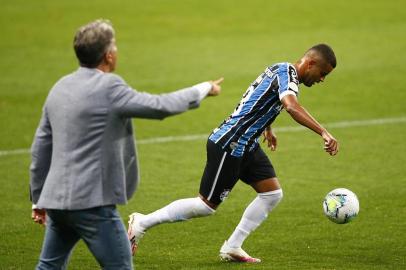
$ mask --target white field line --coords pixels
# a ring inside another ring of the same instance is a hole
[[[392,118],[368,119],[370,120],[361,120],[345,121],[323,124],[325,127],[332,128],[347,128],[352,127],[371,126],[378,125],[395,124],[406,123],[406,116],[402,117]],[[203,140],[208,138],[209,133],[205,134],[188,135],[178,136],[156,137],[146,139],[141,139],[137,141],[137,144],[149,144],[162,143],[173,142],[188,141]],[[13,155],[26,154],[30,153],[30,148],[25,148],[27,149],[0,150],[0,156],[6,156]],[[297,126],[290,126],[284,127],[274,128],[275,132],[287,132],[285,133],[294,132],[298,132],[308,129],[304,127],[299,125]]]

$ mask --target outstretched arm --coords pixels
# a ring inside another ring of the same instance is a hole
[[[112,103],[112,110],[117,112],[120,116],[157,119],[162,119],[168,116],[178,114],[186,111],[190,109],[197,108],[202,100],[207,96],[218,96],[222,90],[220,85],[223,80],[223,77],[217,80],[204,82],[187,88],[172,92],[158,95],[135,91],[130,87],[119,77],[113,77],[112,87],[115,88],[110,91],[110,99]]]
[[[339,148],[337,140],[323,127],[318,123],[316,119],[315,119],[299,104],[295,95],[285,95],[281,101],[285,109],[291,116],[295,121],[304,126],[312,130],[318,134],[323,138],[325,144],[324,148],[326,152],[327,152],[331,155],[337,154]]]

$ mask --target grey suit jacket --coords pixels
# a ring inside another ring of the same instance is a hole
[[[30,190],[32,202],[40,208],[77,210],[112,204],[125,204],[135,191],[139,178],[137,156],[133,135],[131,117],[160,119],[198,107],[201,98],[199,89],[192,87],[161,95],[154,95],[135,91],[118,76],[111,73],[104,73],[96,69],[79,68],[77,71],[64,77],[57,82],[51,90],[46,100],[39,126],[36,132],[32,147],[32,162],[30,168]]]

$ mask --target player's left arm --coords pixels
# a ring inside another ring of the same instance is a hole
[[[325,151],[332,155],[336,155],[339,149],[338,141],[315,119],[298,103],[296,95],[292,94],[288,94],[282,97],[281,101],[285,109],[291,116],[295,121],[304,126],[312,130],[318,134],[322,137],[325,143],[324,147]]]
[[[270,151],[275,151],[277,146],[277,138],[271,127],[271,125],[267,126],[269,127],[266,127],[263,133],[263,142],[267,141],[267,146],[272,150]]]

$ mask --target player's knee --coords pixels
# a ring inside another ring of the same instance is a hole
[[[282,189],[276,189],[278,190],[270,191],[271,192],[258,193],[258,197],[262,200],[264,200],[268,206],[269,206],[270,210],[276,206],[281,201],[283,197],[283,193]]]
[[[201,198],[197,197],[196,200],[195,206],[193,211],[196,217],[200,217],[207,216],[211,215],[215,213],[215,209],[212,208],[204,202]]]

